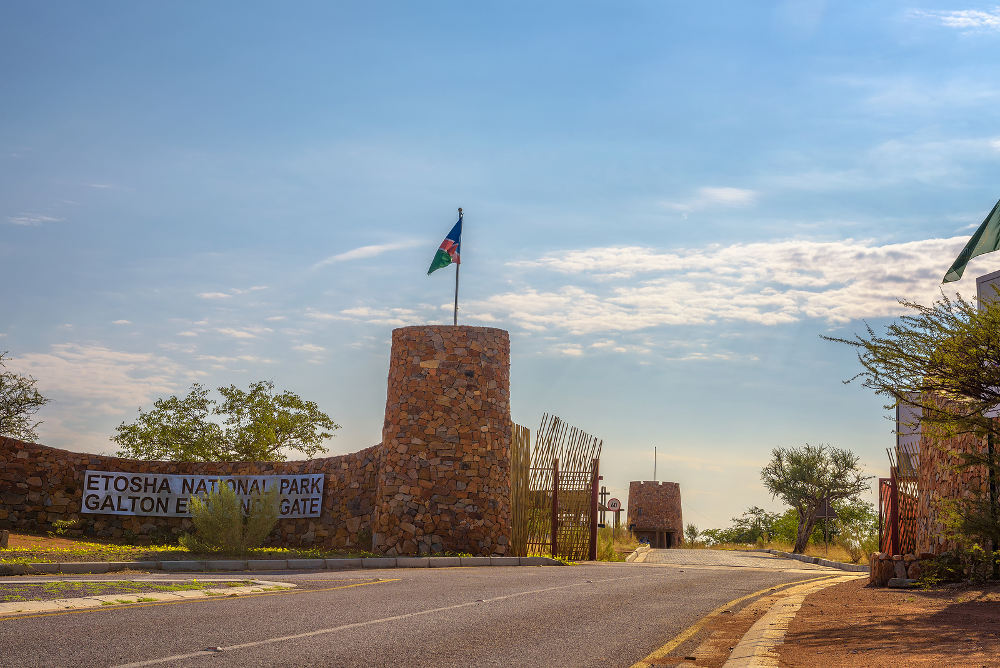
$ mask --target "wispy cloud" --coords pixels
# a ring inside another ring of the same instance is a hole
[[[34,213],[22,213],[15,216],[8,216],[8,222],[15,225],[24,226],[39,226],[46,223],[57,222],[64,222],[64,218]]]
[[[900,314],[899,297],[930,301],[937,295],[942,274],[967,239],[956,237],[880,245],[869,241],[778,241],[666,251],[645,247],[606,247],[550,253],[535,260],[510,262],[523,271],[535,270],[572,277],[572,282],[550,289],[529,288],[497,294],[465,304],[465,316],[474,320],[479,312],[494,314],[529,331],[590,335],[640,331],[665,326],[710,325],[722,322],[738,322],[769,326],[815,319],[837,324],[856,319]],[[386,312],[357,308],[354,315],[370,319],[385,318]]]
[[[170,359],[147,353],[124,352],[97,345],[67,344],[54,344],[47,353],[31,353],[19,356],[11,364],[12,368],[29,373],[36,378],[43,394],[51,395],[59,401],[53,403],[66,407],[61,412],[72,410],[88,410],[103,414],[116,415],[149,403],[157,396],[173,392],[179,383],[192,377],[190,373]]]
[[[124,319],[120,319],[112,322],[112,324],[117,325],[128,325],[132,324],[132,322],[128,320]]]
[[[241,328],[223,327],[214,329],[216,333],[233,338],[240,339],[250,339],[257,338],[259,335],[273,332],[272,328],[260,327],[247,327]]]
[[[268,286],[259,285],[244,289],[233,288],[224,292],[220,291],[209,291],[196,294],[200,298],[208,300],[220,300],[229,299],[236,296],[259,291],[266,290]]]
[[[417,246],[423,242],[419,240],[410,240],[398,242],[382,244],[368,245],[357,248],[334,255],[328,257],[314,264],[311,269],[316,269],[336,263],[340,262],[374,257],[390,251],[403,249]]]
[[[716,207],[745,207],[752,206],[757,200],[758,194],[755,190],[731,187],[700,187],[693,196],[683,201],[671,202],[663,202],[664,207],[678,211],[687,212]]]
[[[305,344],[301,344],[293,347],[294,350],[311,353],[318,353],[323,352],[327,349],[322,346],[307,343]]]
[[[934,10],[922,10],[916,9],[909,12],[911,17],[919,19],[928,19],[937,22],[942,26],[968,32],[996,31],[1000,30],[1000,8],[995,7],[991,10],[983,10],[971,9],[946,11]]]

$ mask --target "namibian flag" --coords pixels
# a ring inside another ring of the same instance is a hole
[[[442,242],[433,259],[427,273],[429,275],[436,270],[447,266],[452,263],[460,264],[460,246],[463,220],[460,213],[460,218]]]

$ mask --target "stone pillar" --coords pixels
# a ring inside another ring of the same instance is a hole
[[[373,549],[391,555],[433,554],[445,551],[466,552],[476,555],[505,554],[510,543],[510,485],[509,334],[497,328],[454,326],[414,326],[393,330],[385,416],[374,518]]]

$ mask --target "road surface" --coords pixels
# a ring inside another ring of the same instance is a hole
[[[729,553],[704,550],[653,550],[644,564],[585,564],[563,567],[507,567],[253,573],[251,577],[297,584],[294,590],[235,598],[217,597],[0,618],[0,662],[5,666],[73,666],[146,665],[179,666],[576,666],[626,667],[648,655],[719,605],[777,584],[799,581],[833,571],[760,553]],[[198,577],[190,574],[163,575],[163,579]],[[110,577],[80,576],[84,580]]]

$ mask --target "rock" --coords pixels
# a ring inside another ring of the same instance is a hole
[[[893,567],[895,578],[902,579],[907,579],[907,570],[904,562],[900,560],[901,561],[893,561]]]
[[[919,585],[916,579],[900,578],[891,578],[887,583],[888,588],[895,588],[906,589],[918,587]]]
[[[920,578],[922,574],[922,569],[920,563],[915,561],[908,566],[907,573],[908,578],[916,580]]]

